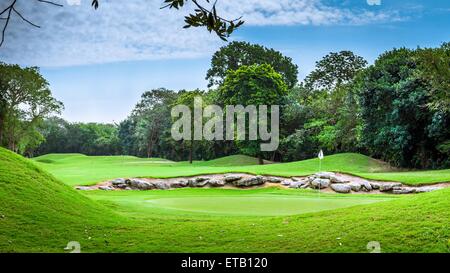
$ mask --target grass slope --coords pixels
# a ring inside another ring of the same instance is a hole
[[[185,162],[178,163],[161,159],[145,159],[127,156],[94,156],[72,155],[48,155],[34,159],[39,165],[69,185],[87,185],[119,177],[154,177],[163,178],[168,177],[189,176],[205,174],[235,172],[243,172],[257,174],[288,176],[300,176],[309,175],[318,171],[319,165],[318,159],[313,159],[287,163],[260,165],[248,165],[257,160],[251,157],[239,156],[232,156],[204,162],[195,162],[191,165]],[[325,156],[320,170],[343,172],[367,178],[390,181],[397,181],[412,185],[417,184],[425,184],[450,181],[450,170],[402,172],[394,169],[385,163],[360,154],[348,153]]]
[[[233,166],[243,166],[258,165],[259,163],[258,158],[253,157],[245,155],[230,155],[232,156],[227,156],[207,161],[201,162],[196,162],[197,167],[198,166],[220,167]],[[264,163],[267,164],[273,163],[270,161],[264,160]]]
[[[1,202],[0,211],[0,251],[30,251],[34,252],[50,250],[47,245],[53,246],[58,245],[61,250],[68,243],[67,238],[77,239],[84,230],[89,230],[97,226],[99,219],[109,219],[113,220],[116,216],[103,206],[80,194],[70,187],[57,180],[53,176],[42,170],[30,161],[4,149],[0,148],[0,198]],[[105,224],[111,221],[104,221]]]
[[[168,207],[163,204],[152,205],[152,200],[199,196],[203,198],[227,197],[247,199],[252,196],[260,198],[295,198],[308,200],[318,194],[308,191],[271,188],[248,190],[212,189],[186,189],[170,191],[115,192],[93,191],[82,194],[63,184],[28,160],[0,148],[0,199],[2,203],[0,210],[0,252],[62,252],[68,241],[80,241],[82,252],[312,252],[367,252],[366,246],[369,241],[380,241],[383,252],[449,252],[450,188],[430,193],[395,198],[375,196],[364,196],[368,204],[336,209],[330,209],[318,212],[304,211],[282,216],[241,215],[232,217],[227,210],[217,213],[196,209],[188,211]],[[320,194],[322,199],[347,202],[354,206],[361,197],[330,194]],[[233,204],[238,207],[239,199]]]

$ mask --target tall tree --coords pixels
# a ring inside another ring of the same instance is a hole
[[[331,92],[336,88],[351,81],[359,71],[367,65],[367,62],[364,58],[357,55],[350,51],[341,51],[336,53],[334,52],[328,54],[316,63],[316,68],[306,77],[305,82],[306,86],[312,89],[326,89]]]
[[[421,78],[430,83],[431,87],[431,94],[432,98],[428,106],[432,109],[437,111],[450,112],[450,42],[442,43],[441,47],[435,48],[418,49],[417,60],[420,67],[419,73]]]
[[[208,86],[221,85],[229,70],[237,70],[241,65],[267,64],[271,65],[275,71],[281,75],[288,88],[292,88],[297,82],[298,66],[293,63],[292,59],[273,49],[269,49],[260,45],[247,43],[248,42],[232,42],[225,46],[220,48],[213,56],[211,62],[211,67],[207,72],[206,78],[209,82]]]
[[[271,115],[270,105],[284,105],[287,93],[287,87],[281,75],[274,70],[269,64],[256,64],[248,66],[242,66],[236,70],[229,70],[223,84],[219,90],[219,99],[222,105],[245,105],[243,106],[253,105],[257,107],[261,105],[268,105],[268,115]],[[260,148],[261,141],[259,136],[257,141],[249,140],[249,122],[246,122],[246,136],[244,141],[236,141],[239,148],[242,152],[259,158],[259,163],[263,165],[263,153]],[[261,127],[260,119],[257,119],[257,128]]]
[[[194,102],[196,97],[202,97],[204,96],[204,92],[200,90],[196,89],[198,90],[189,91],[181,90],[178,97],[174,104],[175,105],[183,105],[188,106],[192,114],[194,111]],[[191,115],[191,139],[189,140],[183,140],[183,144],[186,143],[189,145],[189,163],[192,164],[195,151],[195,146],[194,133],[194,115]],[[203,123],[203,119],[201,122]]]
[[[41,123],[44,118],[53,113],[58,113],[64,108],[62,103],[53,98],[47,82],[40,74],[38,68],[34,67],[21,68],[17,65],[10,65],[1,63],[0,66],[0,84],[2,96],[0,97],[1,101],[0,118],[0,133],[3,137],[7,136],[8,148],[14,151],[18,152],[19,146],[22,146],[22,153],[24,148],[20,141],[25,140],[28,135],[36,133],[37,126]]]
[[[136,106],[133,113],[137,122],[136,133],[137,138],[141,143],[145,143],[147,157],[152,157],[156,144],[160,139],[165,130],[169,130],[171,121],[170,114],[170,107],[178,95],[173,91],[162,88],[149,91],[142,94],[140,102]]]

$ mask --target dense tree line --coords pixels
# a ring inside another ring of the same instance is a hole
[[[396,166],[415,168],[442,168],[450,166],[450,44],[446,43],[437,48],[394,49],[384,53],[369,67],[366,60],[350,51],[332,52],[317,62],[315,69],[300,83],[296,82],[298,69],[291,59],[272,49],[246,43],[232,42],[214,54],[207,76],[211,88],[207,90],[169,90],[162,88],[145,92],[128,117],[119,124],[70,123],[58,118],[50,118],[34,126],[45,141],[35,151],[39,154],[54,152],[78,152],[94,155],[126,154],[147,157],[162,157],[174,160],[207,160],[231,154],[241,153],[277,161],[301,160],[315,156],[318,150],[322,149],[328,154],[342,152],[359,152],[388,161]],[[275,104],[280,105],[280,144],[276,152],[260,152],[258,141],[226,140],[185,140],[175,141],[171,136],[171,126],[174,121],[171,116],[171,110],[174,105],[183,104],[192,108],[196,96],[201,96],[205,105],[248,105]]]

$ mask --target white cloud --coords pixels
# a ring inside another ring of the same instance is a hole
[[[67,4],[70,5],[79,5],[81,4],[81,0],[66,0]]]
[[[98,11],[89,6],[91,1],[67,0],[72,5],[61,8],[34,1],[20,1],[17,8],[25,17],[43,27],[39,29],[33,28],[15,16],[8,27],[5,44],[0,49],[0,60],[28,65],[49,66],[62,66],[123,61],[180,58],[193,58],[211,55],[223,43],[215,36],[202,29],[182,29],[184,16],[189,12],[189,8],[178,11],[160,8],[164,0],[132,0],[126,1],[102,0]],[[377,12],[327,6],[318,0],[221,0],[218,7],[224,16],[231,18],[243,16],[247,26],[284,25],[365,24],[400,20],[396,13]],[[0,9],[8,4],[6,0],[1,2]]]

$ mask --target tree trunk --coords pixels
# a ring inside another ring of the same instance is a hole
[[[150,158],[152,155],[152,147],[153,143],[151,140],[147,146],[147,158]]]
[[[274,163],[276,155],[276,151],[275,150],[272,154],[271,162],[272,160]]]
[[[189,163],[192,164],[193,158],[193,154],[194,142],[192,139],[191,141],[189,155]]]
[[[3,144],[3,133],[4,129],[3,131],[4,123],[4,118],[3,114],[0,113],[0,148]]]
[[[263,165],[264,163],[263,159],[261,154],[258,154],[258,157],[259,165]]]
[[[152,130],[152,131],[148,139],[147,152],[147,156],[148,158],[152,157],[153,153],[153,148],[155,140],[156,142],[155,137],[155,130]]]

